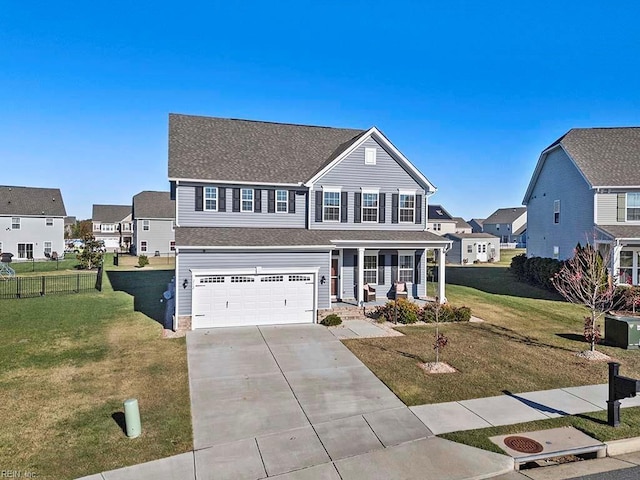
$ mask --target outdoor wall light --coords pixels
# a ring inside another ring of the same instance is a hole
[[[183,289],[186,289],[188,285],[188,279],[184,279],[183,284],[182,282]]]
[[[323,275],[320,280],[321,285],[322,284],[325,284],[326,282],[326,277]]]

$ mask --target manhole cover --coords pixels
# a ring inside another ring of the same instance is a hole
[[[529,453],[533,454],[543,452],[543,446],[538,442],[532,439],[526,437],[518,436],[509,436],[504,439],[505,445],[511,449],[523,453]]]

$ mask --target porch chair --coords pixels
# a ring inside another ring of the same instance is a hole
[[[394,284],[394,299],[397,300],[401,298],[407,299],[408,298],[408,294],[406,284],[405,282],[398,282]]]
[[[369,284],[365,284],[364,287],[364,300],[365,302],[374,301],[376,300],[376,292],[374,287]]]

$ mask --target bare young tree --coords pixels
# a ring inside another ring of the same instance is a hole
[[[551,280],[555,288],[568,302],[586,307],[590,312],[590,316],[585,318],[585,338],[589,342],[591,351],[595,351],[595,345],[600,338],[600,331],[596,321],[604,314],[615,307],[615,285],[609,275],[607,267],[610,263],[610,250],[603,254],[589,244],[584,247],[578,245],[572,258],[566,261],[560,270]]]

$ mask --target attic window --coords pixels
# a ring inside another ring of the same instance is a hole
[[[365,165],[376,165],[376,162],[377,152],[376,148],[365,148]]]
[[[20,221],[21,219],[17,217],[13,217],[12,220],[12,224],[11,228],[14,230],[19,230],[21,226],[21,225]]]
[[[53,218],[46,218],[46,226],[53,226],[54,223]]]

